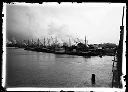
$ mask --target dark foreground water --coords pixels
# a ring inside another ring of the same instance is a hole
[[[59,55],[48,53],[37,52],[22,50],[24,49],[7,48],[7,82],[6,82],[8,87],[92,87],[91,82],[91,75],[94,73],[96,76],[96,82],[95,87],[111,87],[112,77],[112,61],[113,57],[111,56],[105,56],[101,58],[96,56],[94,56],[90,58],[84,58],[83,56],[63,55]]]

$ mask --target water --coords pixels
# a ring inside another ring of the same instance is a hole
[[[111,87],[112,77],[112,61],[113,57],[111,56],[103,56],[102,58],[95,56],[94,56],[90,58],[84,58],[83,56],[63,55],[58,55],[50,53],[37,52],[22,50],[24,49],[7,48],[7,82],[6,82],[8,87],[53,87],[92,87],[91,80],[92,73],[96,75],[96,82],[95,87]]]

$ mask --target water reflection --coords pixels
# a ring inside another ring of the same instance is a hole
[[[99,87],[111,87],[112,69],[112,61],[113,57],[109,56],[105,56],[101,58],[99,57],[84,58],[83,56],[66,55],[62,55],[56,54],[38,52],[28,51],[21,49],[8,49],[7,52],[7,85],[10,86],[26,86],[33,87],[31,86],[48,87],[90,87],[92,86],[91,82],[91,78],[92,74],[95,74],[96,85],[94,86]]]

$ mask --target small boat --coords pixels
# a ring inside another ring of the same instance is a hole
[[[55,50],[55,54],[66,54],[65,51],[65,49],[61,48]]]

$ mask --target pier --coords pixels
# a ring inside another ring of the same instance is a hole
[[[120,34],[120,38],[118,47],[113,61],[112,71],[113,73],[112,83],[112,87],[121,88],[122,88],[122,83],[121,79],[122,73],[122,62],[123,58],[122,60],[123,54],[123,44],[124,30],[123,22],[124,14],[124,6],[123,8],[122,22],[122,26],[120,26],[120,31],[121,29]]]

